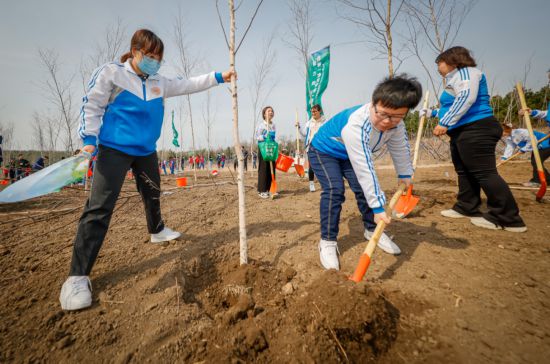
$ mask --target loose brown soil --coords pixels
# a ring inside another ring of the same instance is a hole
[[[237,202],[236,186],[227,184],[176,190],[174,177],[163,177],[162,210],[167,225],[184,233],[182,238],[161,246],[150,244],[144,217],[132,180],[126,184],[92,275],[94,302],[90,309],[71,313],[61,311],[57,297],[68,270],[76,224],[86,196],[78,187],[23,203],[0,206],[0,362],[43,362],[124,363],[133,362],[280,363],[450,362],[545,363],[550,356],[550,212],[548,201],[537,203],[531,190],[513,190],[529,230],[524,235],[476,228],[466,219],[451,220],[441,217],[439,211],[452,205],[456,193],[455,176],[451,166],[419,168],[414,190],[422,197],[418,208],[406,219],[392,222],[387,231],[404,251],[400,256],[389,256],[378,249],[364,281],[358,285],[348,280],[364,248],[363,229],[352,192],[348,191],[341,218],[339,244],[342,272],[323,271],[318,261],[319,217],[319,192],[309,193],[307,182],[290,173],[279,173],[280,198],[273,200],[259,200],[253,187],[247,188],[249,265],[239,266]],[[510,163],[502,169],[503,176],[512,186],[528,180],[531,168],[528,162]],[[395,187],[394,171],[382,167],[378,174],[389,195]],[[226,182],[233,180],[226,169],[215,181]],[[202,174],[196,184],[208,184],[213,181]],[[249,171],[247,184],[252,187],[256,181]]]

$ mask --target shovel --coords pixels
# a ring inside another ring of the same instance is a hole
[[[398,218],[403,218],[407,216],[416,206],[420,200],[419,196],[413,195],[412,193],[413,185],[411,184],[408,188],[407,193],[401,196],[396,204],[394,212],[394,216]],[[423,130],[424,123],[427,115],[423,115],[420,119],[418,127],[417,135],[415,143],[415,147],[413,161],[413,175],[416,169],[417,162],[420,146],[420,142]],[[428,107],[429,95],[429,91],[426,92],[423,104],[423,109],[426,109]]]
[[[362,280],[368,268],[375,249],[380,238],[383,232],[386,225],[384,221],[380,220],[377,224],[376,228],[365,249],[353,274],[349,279],[357,283]],[[406,186],[405,184],[401,184],[398,189],[395,193],[390,201],[389,205],[389,209],[392,210],[394,209],[397,203],[398,199],[402,196]]]
[[[526,111],[523,115],[525,123],[527,127],[533,148],[533,154],[535,158],[538,173],[540,182],[540,186],[539,190],[536,195],[536,201],[541,203],[546,192],[547,187],[547,183],[538,148],[537,138],[534,134],[529,115]],[[527,106],[521,82],[518,82],[516,85],[517,91],[519,96],[522,109],[527,109]]]
[[[305,173],[303,165],[297,163],[295,163],[299,161],[300,157],[300,153],[299,132],[298,127],[296,124],[296,140],[297,150],[296,161],[294,164],[295,169],[297,173],[300,177],[304,177]],[[298,112],[296,109],[296,115],[295,119],[297,125],[298,123]]]

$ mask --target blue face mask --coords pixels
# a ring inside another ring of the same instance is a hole
[[[137,65],[142,72],[148,75],[153,75],[157,73],[161,66],[161,63],[155,59],[147,56],[143,56],[141,60],[139,61]]]

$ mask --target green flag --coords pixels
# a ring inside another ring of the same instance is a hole
[[[172,122],[173,138],[172,143],[175,147],[179,147],[180,146],[178,140],[178,133],[175,127],[174,122],[174,111],[172,111]]]
[[[321,97],[328,84],[329,77],[330,55],[330,47],[329,46],[312,53],[308,61],[306,88],[307,111],[310,118],[311,116],[311,107],[316,104],[321,105]]]

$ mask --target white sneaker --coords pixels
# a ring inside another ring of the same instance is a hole
[[[91,283],[88,276],[69,276],[62,286],[60,297],[61,306],[63,310],[79,310],[92,306],[92,300]]]
[[[310,181],[309,184],[309,188],[310,192],[314,192],[316,191],[315,186],[313,181]]]
[[[261,192],[257,194],[259,195],[259,197],[263,199],[268,199],[270,196],[268,192]]]
[[[518,227],[505,227],[495,224],[488,220],[483,217],[474,217],[470,220],[473,225],[484,228],[494,230],[500,230],[502,229],[506,231],[520,233],[527,231],[527,227],[526,226]]]
[[[181,236],[181,233],[171,230],[170,228],[164,227],[164,229],[160,232],[155,234],[151,234],[151,242],[154,243],[159,243],[177,239]]]
[[[450,218],[464,218],[469,217],[458,212],[453,209],[448,209],[446,210],[442,210],[440,213],[442,216]]]
[[[319,243],[320,260],[323,267],[328,270],[331,269],[339,270],[338,249],[336,241],[329,241],[321,239]]]
[[[377,246],[383,250],[385,252],[389,254],[396,255],[402,254],[400,249],[390,238],[387,234],[383,232],[378,242]],[[370,240],[374,233],[374,231],[370,232],[372,231],[365,230],[364,235],[367,240]]]

